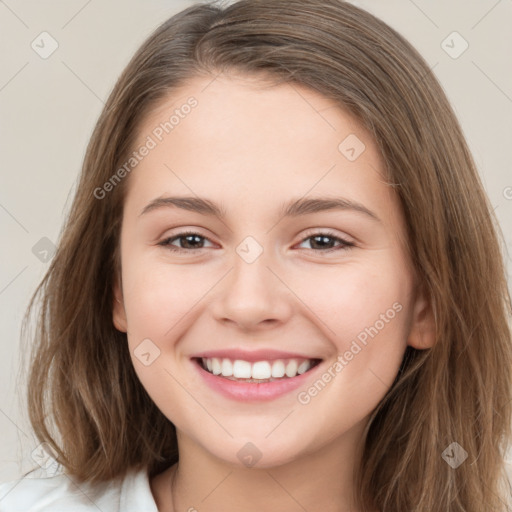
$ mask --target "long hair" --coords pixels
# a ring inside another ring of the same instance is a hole
[[[178,461],[176,429],[152,401],[137,378],[129,356],[126,334],[116,330],[112,322],[113,282],[119,267],[119,239],[127,177],[102,200],[96,193],[128,158],[144,116],[190,78],[234,71],[286,83],[304,85],[336,101],[370,131],[378,146],[392,187],[396,190],[407,225],[407,246],[419,283],[428,293],[436,322],[436,345],[421,351],[408,347],[395,382],[373,413],[365,433],[365,451],[356,468],[355,482],[361,509],[385,512],[504,511],[501,483],[505,481],[504,456],[511,436],[512,380],[511,304],[502,255],[502,235],[459,124],[440,84],[423,58],[400,34],[367,12],[341,0],[241,0],[230,5],[197,4],[168,19],[151,34],[130,61],[111,92],[89,142],[74,199],[49,269],[30,301],[24,326],[37,302],[39,306],[30,361],[27,400],[30,420],[39,441],[49,443],[66,472],[82,481],[99,482],[122,476],[130,468],[147,467],[151,477]],[[468,453],[468,459],[455,470],[442,455],[455,442]]]

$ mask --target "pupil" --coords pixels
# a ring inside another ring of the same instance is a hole
[[[317,241],[320,240],[320,247],[324,247],[331,244],[329,244],[329,240],[332,238],[328,236],[322,236],[320,235],[318,236],[313,237],[313,241],[314,241],[313,245],[317,244]]]
[[[190,241],[192,240],[192,247],[196,247],[194,245],[193,239],[195,239],[195,241],[200,243],[200,237],[197,235],[186,235],[184,238],[186,242],[185,243],[186,246],[188,246]]]

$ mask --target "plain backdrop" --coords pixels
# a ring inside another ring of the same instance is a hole
[[[0,71],[0,211],[1,255],[0,282],[1,347],[0,370],[1,391],[0,400],[0,481],[13,480],[35,464],[31,454],[38,444],[31,431],[23,405],[24,383],[17,380],[20,364],[20,324],[29,298],[46,270],[65,215],[68,210],[88,140],[105,101],[119,75],[135,51],[157,25],[194,2],[182,0],[68,0],[64,1],[6,0],[0,3],[0,37],[2,56]],[[512,243],[512,177],[510,152],[512,139],[512,70],[510,57],[512,48],[512,0],[361,0],[354,3],[381,18],[406,37],[423,55],[444,88],[459,118],[505,237],[509,283],[512,268],[508,254]],[[59,46],[44,59],[40,54],[51,50],[51,44]]]

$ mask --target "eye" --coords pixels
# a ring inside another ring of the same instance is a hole
[[[189,252],[192,250],[199,250],[204,248],[202,246],[206,240],[210,242],[210,240],[203,236],[198,233],[190,231],[186,231],[178,234],[172,237],[166,239],[158,243],[158,245],[162,246],[172,251],[179,252]],[[176,241],[182,241],[178,243],[180,243],[181,247],[172,244]]]
[[[330,252],[334,251],[347,250],[351,247],[355,247],[355,244],[337,236],[333,232],[326,231],[314,233],[303,239],[302,243],[310,241],[310,250],[317,252]],[[339,247],[332,247],[335,243],[339,243]]]
[[[190,231],[186,231],[168,238],[158,243],[159,246],[162,246],[174,252],[188,252],[200,250],[204,248],[204,241],[212,242],[209,239],[196,232]],[[353,243],[337,236],[333,233],[328,231],[314,233],[303,239],[301,243],[310,242],[310,250],[323,253],[335,251],[346,250],[355,245]],[[180,246],[173,245],[177,240]],[[332,245],[339,244],[338,247]]]

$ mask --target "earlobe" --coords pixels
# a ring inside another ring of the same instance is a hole
[[[113,323],[116,329],[122,332],[127,332],[127,324],[126,315],[122,293],[121,288],[119,285],[117,278],[116,279],[113,288],[113,305],[112,309],[113,313]]]
[[[408,338],[408,345],[420,350],[431,348],[434,346],[436,339],[436,323],[434,309],[432,303],[427,299],[427,295],[423,291],[419,293],[414,303],[411,324],[411,329]]]

